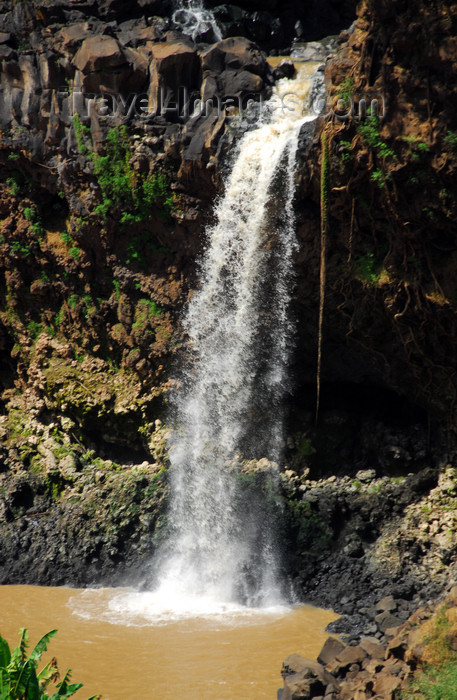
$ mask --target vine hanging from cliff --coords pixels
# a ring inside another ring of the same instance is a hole
[[[328,205],[330,186],[330,169],[328,139],[327,133],[323,131],[321,137],[322,158],[321,163],[320,202],[321,214],[320,237],[320,281],[319,304],[318,333],[317,372],[316,373],[316,410],[315,419],[317,424],[319,414],[321,375],[323,323],[325,298],[326,266],[326,253],[328,221]]]

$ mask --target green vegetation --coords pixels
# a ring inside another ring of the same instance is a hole
[[[356,273],[357,277],[368,284],[374,285],[378,283],[383,273],[382,262],[378,261],[373,253],[368,253],[367,255],[358,257],[355,262]]]
[[[321,551],[329,547],[332,539],[332,532],[330,526],[321,517],[318,512],[314,511],[310,503],[303,501],[288,501],[288,505],[293,527],[296,531],[296,545],[298,551],[315,550]]]
[[[116,299],[119,300],[121,295],[121,289],[119,281],[115,279],[112,280],[112,281],[115,292]]]
[[[375,169],[370,175],[370,179],[375,183],[381,188],[385,187],[386,183],[386,181],[390,178],[389,174],[385,175],[381,169]]]
[[[455,132],[448,130],[445,137],[444,138],[444,143],[446,147],[450,150],[454,152],[457,152],[457,132]]]
[[[10,189],[10,193],[14,196],[18,196],[20,192],[21,188],[19,173],[15,172],[12,176],[6,179],[6,183]]]
[[[64,231],[59,234],[61,239],[68,247],[68,254],[76,260],[80,257],[81,250],[75,243],[72,237],[67,231]]]
[[[433,221],[436,217],[435,212],[429,207],[423,207],[422,210],[422,212],[426,215],[429,220]]]
[[[305,457],[309,457],[314,454],[316,451],[312,444],[311,438],[304,436],[298,445],[297,449],[301,456]]]
[[[105,142],[105,156],[93,152],[89,129],[81,123],[80,117],[77,113],[73,118],[73,123],[78,150],[93,162],[94,170],[101,193],[102,201],[95,207],[95,211],[101,218],[106,219],[108,215],[120,211],[120,223],[125,224],[134,224],[148,219],[152,208],[157,208],[167,217],[174,208],[173,196],[170,192],[168,176],[161,172],[154,172],[146,176],[136,172],[130,164],[131,155],[129,134],[126,125],[115,127],[108,130]]]
[[[43,329],[42,328],[41,324],[35,321],[31,321],[27,324],[27,328],[33,340],[34,340],[39,336]]]
[[[82,124],[81,118],[77,112],[73,117],[73,126],[75,134],[78,150],[82,155],[89,155],[90,151],[86,143],[87,140],[91,141],[90,128]]]
[[[25,207],[23,211],[24,216],[26,220],[30,222],[32,231],[38,238],[43,235],[44,231],[43,227],[41,223],[39,212],[35,208],[29,207]]]
[[[374,182],[381,188],[385,187],[391,176],[387,170],[388,164],[396,159],[395,151],[383,140],[380,134],[380,124],[378,116],[370,116],[358,125],[358,131],[367,146],[370,147],[377,157],[381,159],[383,167],[376,168],[371,174],[370,178]]]
[[[457,608],[449,609],[443,604],[432,618],[424,624],[423,629],[425,635],[423,657],[424,667],[416,673],[410,687],[407,698],[416,698],[422,700],[457,700],[457,655],[451,644],[451,640],[455,637],[457,622],[456,616]]]
[[[354,89],[354,79],[351,75],[350,77],[348,77],[339,85],[335,94],[336,98],[345,104],[338,107],[344,109],[349,109],[351,106],[351,102],[353,97]]]
[[[449,611],[443,604],[431,619],[424,625],[425,641],[423,657],[424,661],[431,666],[440,667],[446,663],[457,662],[457,656],[450,644],[451,633],[453,625],[448,615],[448,612],[455,613],[456,609]]]
[[[417,137],[411,136],[406,136],[401,139],[410,146],[411,152],[411,157],[413,161],[418,162],[424,162],[430,151],[430,146],[426,143],[422,141]]]
[[[426,700],[457,700],[457,662],[450,662],[440,669],[431,667],[417,673],[406,696],[407,699]]]
[[[85,294],[82,300],[85,306],[84,314],[87,319],[91,314],[92,314],[96,312],[97,308],[97,306],[92,297],[90,294]]]
[[[339,149],[341,161],[345,164],[352,162],[354,158],[352,150],[352,142],[345,140],[340,140],[339,145]]]
[[[392,483],[396,484],[400,484],[404,482],[405,480],[405,476],[398,476],[396,477],[390,477],[389,481]]]
[[[68,246],[70,246],[73,242],[73,240],[71,236],[67,231],[63,231],[60,235],[61,238],[64,243]]]
[[[64,311],[62,306],[59,311],[54,318],[53,323],[55,331],[59,330],[62,324]]]
[[[395,159],[397,154],[387,145],[380,135],[380,125],[379,118],[375,116],[370,116],[358,125],[358,130],[367,145],[371,147],[380,156],[384,159]]]
[[[10,251],[15,255],[23,257],[29,257],[31,254],[31,250],[29,246],[23,244],[19,241],[13,241],[10,245]]]
[[[139,233],[131,237],[127,247],[126,256],[126,265],[137,264],[140,268],[145,269],[147,264],[147,252],[163,254],[168,257],[171,255],[170,250],[165,247],[157,246],[151,239],[151,235],[148,231],[144,230]]]
[[[414,160],[418,161],[423,160],[425,156],[429,154],[430,148],[430,146],[424,142],[419,141],[416,145],[416,147],[412,155],[413,159]]]
[[[43,636],[27,657],[28,637],[26,628],[20,630],[21,635],[19,645],[11,651],[6,640],[0,636],[0,700],[60,700],[71,697],[82,687],[82,683],[70,683],[71,671],[67,669],[62,680],[56,683],[59,677],[56,660],[52,659],[38,673],[37,666],[50,641],[56,634],[58,630],[52,630]],[[51,684],[55,685],[52,695],[47,692]],[[99,696],[93,696],[88,700],[98,700]]]
[[[145,299],[140,299],[136,307],[135,320],[132,326],[134,328],[143,329],[151,318],[156,318],[162,316],[162,310],[153,300]]]
[[[37,210],[30,207],[25,207],[23,211],[24,215],[25,218],[30,222],[31,222],[35,221],[37,217]]]

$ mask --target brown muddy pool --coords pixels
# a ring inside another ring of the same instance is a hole
[[[70,666],[73,670],[73,682],[84,682],[84,687],[76,693],[75,699],[83,700],[96,693],[101,693],[104,700],[174,700],[179,697],[188,700],[275,700],[277,689],[283,685],[280,673],[283,658],[294,652],[315,659],[327,636],[324,629],[336,616],[333,612],[306,606],[272,608],[263,610],[218,604],[207,600],[171,602],[157,599],[153,593],[141,593],[128,589],[79,589],[26,586],[0,586],[0,633],[13,647],[17,644],[20,627],[28,627],[32,646],[46,631],[56,628],[60,631],[50,644],[47,660],[56,655],[61,672]]]

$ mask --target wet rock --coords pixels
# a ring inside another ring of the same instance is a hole
[[[279,80],[285,78],[289,79],[293,77],[295,73],[295,67],[293,62],[287,59],[283,59],[276,67],[273,71],[273,76],[275,80]]]

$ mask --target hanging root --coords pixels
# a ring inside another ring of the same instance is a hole
[[[319,413],[320,399],[321,377],[322,351],[322,336],[325,296],[326,270],[326,255],[327,239],[328,217],[328,200],[330,188],[330,171],[328,137],[327,133],[323,131],[321,137],[322,158],[321,163],[321,195],[320,202],[321,216],[320,239],[320,280],[319,303],[318,334],[317,364],[316,379],[316,405],[315,420],[317,425]]]

